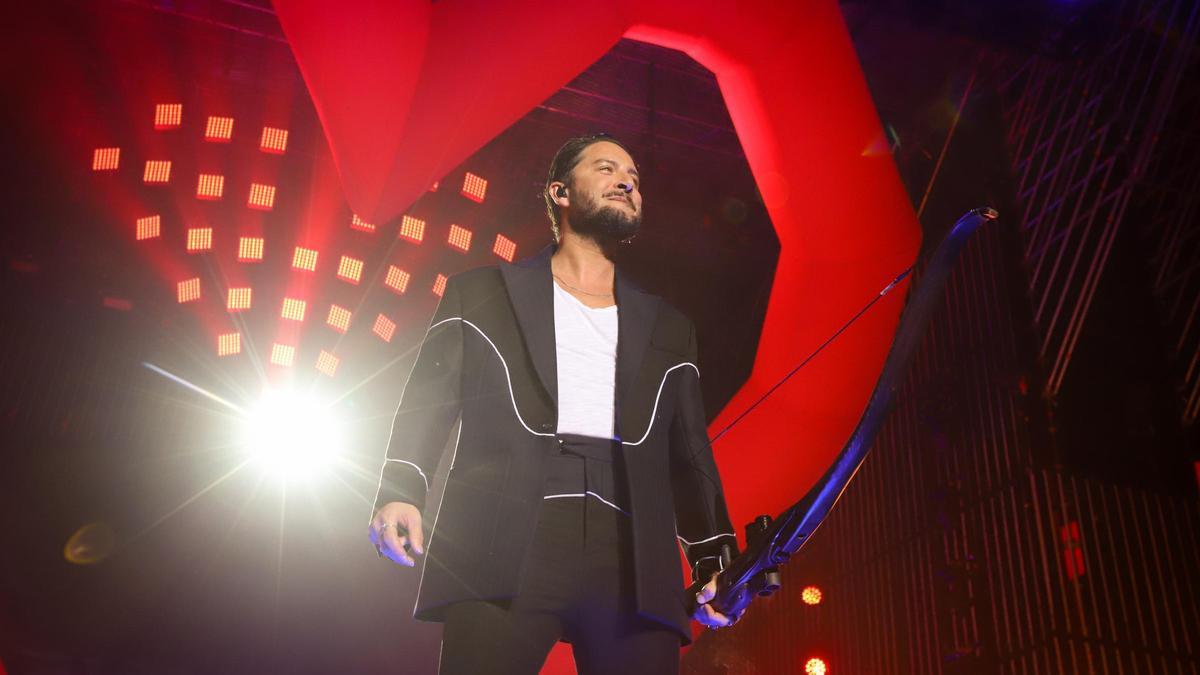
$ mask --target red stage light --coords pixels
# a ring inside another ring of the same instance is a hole
[[[178,128],[181,126],[182,111],[182,104],[158,104],[155,108],[155,117],[154,128],[160,130]]]
[[[236,287],[228,289],[227,300],[227,310],[231,312],[245,311],[251,309],[252,305],[252,287]]]
[[[263,260],[264,238],[258,237],[239,237],[238,260],[241,262],[256,262]]]
[[[273,343],[270,359],[270,363],[280,366],[289,367],[293,366],[295,355],[295,347],[278,343]]]
[[[294,252],[292,267],[297,270],[315,271],[318,257],[318,251],[297,246]]]
[[[822,600],[822,592],[817,586],[807,586],[802,591],[802,601],[808,605],[818,605]]]
[[[451,246],[465,252],[469,250],[472,237],[471,231],[457,225],[452,224],[449,231],[448,242]]]
[[[218,356],[225,356],[237,354],[241,353],[241,336],[239,332],[220,334],[218,337]]]
[[[276,190],[275,186],[255,183],[252,183],[250,189],[247,205],[251,208],[262,210],[272,210],[274,202]]]
[[[426,223],[422,220],[406,215],[402,217],[399,233],[399,237],[418,243],[422,242]]]
[[[118,169],[119,165],[120,148],[114,147],[112,148],[97,148],[94,150],[92,171],[109,171]]]
[[[498,233],[493,248],[493,252],[500,257],[508,262],[512,262],[515,256],[516,248],[515,242]]]
[[[430,188],[429,189],[430,192],[436,192],[438,189],[439,185],[439,181],[434,181]]]
[[[436,295],[440,297],[443,295],[447,281],[446,275],[438,273],[432,288],[432,292]]]
[[[481,177],[467,171],[461,191],[462,195],[479,203],[483,202],[485,197],[487,186],[487,181]]]
[[[350,310],[335,304],[331,304],[326,323],[335,330],[343,334],[347,332],[350,322],[352,314]]]
[[[374,233],[377,229],[375,224],[365,222],[355,214],[353,214],[351,222],[351,228],[357,230],[370,233]]]
[[[201,291],[200,280],[197,276],[177,283],[177,298],[179,303],[185,303],[197,300],[201,297]]]
[[[219,200],[223,197],[224,176],[216,174],[206,174],[200,173],[198,179],[196,195],[198,199],[215,200]]]
[[[260,148],[262,151],[276,154],[285,154],[288,137],[288,130],[264,126],[262,133],[260,143]]]
[[[161,235],[161,217],[157,215],[141,217],[136,220],[136,231],[135,238],[139,241],[148,239],[157,238]]]
[[[306,313],[306,301],[297,299],[285,297],[282,304],[281,317],[286,320],[297,321],[303,321]]]
[[[805,671],[806,675],[826,675],[827,671],[826,663],[821,658],[810,658],[805,665]]]
[[[152,184],[164,184],[168,183],[170,179],[171,161],[167,160],[150,160],[145,163],[143,183]]]
[[[1078,521],[1073,520],[1060,527],[1060,535],[1062,543],[1064,563],[1068,579],[1073,581],[1084,575],[1086,571],[1079,525]]]
[[[321,350],[317,359],[316,364],[317,370],[331,377],[333,377],[341,360],[325,350]]]
[[[364,261],[343,255],[339,262],[337,274],[337,278],[356,285],[360,282],[364,266]]]
[[[385,276],[385,286],[400,294],[405,293],[411,277],[410,274],[402,270],[394,265],[390,265]]]
[[[386,342],[390,342],[395,332],[396,323],[380,313],[373,324],[372,332]]]
[[[195,253],[209,251],[212,249],[212,228],[189,228],[187,231],[187,239],[186,248],[189,253]]]
[[[209,116],[206,123],[205,140],[211,142],[229,142],[231,139],[234,122],[232,117]]]

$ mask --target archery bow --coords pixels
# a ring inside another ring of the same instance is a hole
[[[863,462],[893,403],[895,393],[921,340],[948,276],[967,240],[984,222],[996,219],[999,215],[994,209],[983,207],[968,212],[959,219],[930,256],[919,285],[913,289],[900,320],[889,353],[868,403],[853,433],[828,470],[804,497],[775,518],[760,516],[747,526],[747,547],[738,557],[732,559],[730,546],[722,547],[722,570],[717,578],[717,593],[709,603],[713,609],[729,616],[739,616],[755,595],[769,595],[779,588],[781,581],[778,568],[803,546],[827,516]],[[715,441],[821,351],[912,271],[912,265],[896,278],[827,340],[717,435]],[[691,598],[707,582],[701,579],[692,588]]]

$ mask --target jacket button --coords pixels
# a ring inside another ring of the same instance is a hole
[[[543,431],[551,431],[553,427],[553,424],[549,423],[544,423],[540,425],[540,429]]]

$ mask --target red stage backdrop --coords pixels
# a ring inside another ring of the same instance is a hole
[[[781,245],[778,267],[752,376],[712,424],[714,433],[767,390],[913,260],[919,245],[920,229],[889,153],[876,151],[883,132],[835,0],[731,2],[718,0],[616,0],[604,3],[566,3],[548,0],[425,0],[331,3],[320,0],[275,0],[278,14],[323,124],[350,207],[372,223],[396,217],[446,173],[588,67],[623,37],[681,50],[714,72]],[[843,445],[865,405],[891,342],[904,295],[891,294],[714,447],[735,524],[787,507],[816,481]],[[560,654],[545,672],[561,672]]]

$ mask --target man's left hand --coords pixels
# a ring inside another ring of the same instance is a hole
[[[733,625],[741,616],[728,616],[717,611],[707,604],[715,595],[717,590],[716,573],[712,578],[701,590],[696,596],[697,606],[692,618],[712,629]]]

